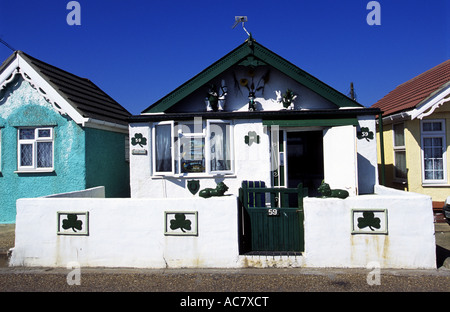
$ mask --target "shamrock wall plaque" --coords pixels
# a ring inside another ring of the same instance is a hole
[[[246,144],[250,146],[254,143],[259,144],[260,142],[260,138],[255,131],[250,131],[247,133],[249,134],[244,137],[245,141]]]
[[[131,144],[134,146],[139,145],[140,147],[144,147],[142,146],[147,145],[147,139],[140,133],[135,133],[134,137],[132,138],[131,139]]]
[[[370,131],[368,127],[361,127],[361,130],[357,132],[357,137],[359,140],[363,139],[367,139],[365,140],[369,141],[374,139],[374,133],[371,131]]]
[[[89,222],[88,217],[89,212],[57,212],[57,218],[58,224],[57,235],[88,235]]]
[[[387,209],[352,209],[352,234],[388,234],[387,223]]]
[[[197,212],[187,211],[175,211],[177,212],[165,211],[165,235],[192,236],[197,236],[198,232],[197,231]]]

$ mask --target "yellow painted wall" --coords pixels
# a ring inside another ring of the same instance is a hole
[[[394,188],[423,194],[431,196],[433,201],[442,202],[450,195],[450,150],[449,146],[450,142],[450,103],[437,108],[434,113],[429,116],[424,118],[424,120],[435,119],[445,119],[446,138],[447,150],[447,184],[443,185],[439,185],[427,186],[422,184],[422,166],[420,122],[418,119],[405,121],[405,137],[406,159],[406,165],[408,170],[407,181],[407,185],[394,181],[394,161],[393,138],[392,124],[387,124],[383,125],[384,141],[385,169],[385,176],[386,186]],[[378,153],[379,165],[381,165],[381,153],[379,148]],[[379,145],[379,133],[377,133],[377,141]]]

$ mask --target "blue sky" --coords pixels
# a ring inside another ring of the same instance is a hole
[[[368,0],[264,1],[194,1],[79,0],[82,25],[69,26],[65,19],[71,11],[66,8],[68,0],[36,1],[24,1],[0,0],[0,37],[15,49],[21,50],[41,60],[83,77],[90,79],[133,114],[139,114],[146,108],[244,42],[248,38],[241,25],[232,30],[235,15],[244,15],[248,17],[245,27],[258,42],[344,94],[348,94],[350,82],[354,83],[358,101],[365,106],[370,106],[400,84],[450,58],[450,1],[446,0],[380,0],[381,25],[368,26],[366,18],[371,11],[367,9]],[[4,60],[13,52],[0,43],[0,60]]]

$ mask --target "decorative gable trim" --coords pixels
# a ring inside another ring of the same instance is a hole
[[[450,82],[448,82],[437,91],[432,94],[426,99],[417,105],[417,107],[409,112],[412,120],[416,118],[421,119],[430,115],[434,112],[437,108],[446,103],[450,103]]]
[[[17,51],[12,55],[12,59],[6,61],[7,65],[0,74],[0,90],[5,89],[9,83],[10,83],[19,75],[30,84],[32,88],[38,91],[41,96],[59,113],[63,116],[68,116],[78,124],[84,127],[89,127],[126,133],[129,130],[127,126],[90,118],[86,118],[79,112],[59,93],[20,55],[19,51]]]
[[[62,115],[67,115],[80,125],[83,121],[83,117],[57,92],[35,71],[33,67],[16,52],[15,54],[15,58],[0,75],[0,90],[3,90],[18,74],[45,98],[44,99],[52,105],[54,109]]]
[[[219,60],[155,103],[143,111],[142,114],[146,114],[161,113],[166,111],[175,104],[206,84],[232,66],[238,64],[244,65],[250,62],[253,62],[258,64],[265,63],[277,69],[299,83],[304,85],[333,103],[339,108],[361,108],[363,106],[347,97],[334,89],[286,60],[263,46],[255,42],[253,39],[249,38],[248,40]]]

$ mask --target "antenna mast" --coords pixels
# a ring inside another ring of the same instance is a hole
[[[6,42],[2,39],[0,37],[0,43],[1,43],[14,52],[16,50],[12,47]]]
[[[250,38],[250,33],[248,32],[244,26],[244,23],[248,21],[247,16],[235,16],[235,22],[233,26],[232,27],[233,30],[239,23],[242,23],[242,26],[244,30]]]
[[[355,94],[353,82],[351,82],[350,87],[350,93],[349,95],[351,99],[356,101],[356,94]]]

